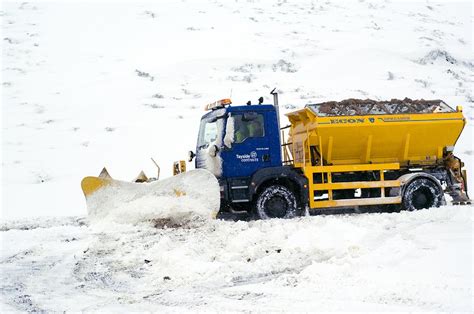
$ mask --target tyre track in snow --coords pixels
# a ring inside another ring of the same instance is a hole
[[[0,234],[2,245],[2,254],[0,263],[1,277],[0,289],[2,296],[2,301],[19,310],[30,312],[46,312],[57,311],[55,304],[56,298],[62,299],[74,296],[74,292],[69,291],[73,288],[68,280],[68,272],[63,271],[70,267],[71,261],[73,261],[78,247],[82,246],[83,237],[85,228],[82,223],[74,225],[69,218],[55,219],[53,224],[50,220],[46,223],[41,219],[29,222],[25,220],[2,224],[4,229]],[[13,244],[10,239],[17,239]]]
[[[40,228],[48,228],[60,226],[87,226],[88,223],[86,217],[38,217],[33,220],[29,219],[25,219],[11,220],[7,222],[0,222],[0,232],[4,231],[15,230],[30,230]]]
[[[238,222],[217,221],[179,228],[156,229],[148,224],[126,225],[110,222],[91,225],[66,224],[68,217],[54,225],[25,230],[11,228],[19,223],[5,223],[6,231],[1,232],[2,241],[16,240],[16,247],[10,246],[3,250],[0,265],[2,276],[1,290],[3,302],[23,311],[100,311],[119,307],[130,310],[160,310],[181,309],[204,310],[210,308],[226,310],[277,309],[287,308],[295,302],[295,310],[300,309],[297,304],[316,305],[323,309],[332,309],[342,302],[355,302],[358,306],[379,305],[386,309],[429,310],[467,309],[470,292],[469,285],[472,275],[462,280],[456,278],[473,260],[466,251],[472,249],[472,242],[467,241],[472,235],[472,207],[445,207],[444,208],[413,212],[305,217],[292,220],[281,220]]]
[[[282,274],[299,272],[312,262],[302,260],[294,266],[268,272],[257,272],[250,275],[242,275],[238,274],[225,281],[205,278],[200,282],[196,282],[190,286],[181,287],[167,284],[165,279],[162,285],[154,286],[148,294],[141,290],[134,292],[133,286],[139,284],[140,279],[150,275],[150,271],[146,263],[137,263],[131,266],[121,262],[117,255],[128,254],[139,247],[149,248],[161,237],[171,234],[176,243],[185,242],[188,237],[200,237],[211,243],[206,246],[225,248],[225,240],[221,240],[219,244],[214,243],[216,238],[205,234],[215,231],[215,227],[203,226],[199,228],[183,230],[179,229],[158,230],[147,228],[143,231],[135,228],[123,234],[112,232],[92,232],[76,240],[88,243],[83,251],[74,252],[74,265],[71,272],[73,281],[60,288],[64,290],[71,290],[98,298],[106,291],[115,295],[108,301],[104,301],[86,308],[90,310],[99,309],[109,303],[128,302],[138,303],[145,300],[166,305],[180,304],[192,307],[207,305],[199,301],[202,295],[214,295],[219,296],[220,290],[233,287],[266,282],[273,280]],[[22,277],[43,278],[48,278],[54,266],[63,261],[38,250],[44,245],[39,245],[8,257],[2,261],[1,266],[15,266],[19,268],[14,270],[15,275],[5,278],[8,282],[2,289],[6,295],[11,297],[12,304],[25,311],[34,311],[49,310],[34,304],[30,295],[26,293],[29,289],[29,284],[18,284],[23,281]],[[83,222],[70,224],[71,219],[67,218],[62,221],[58,219],[53,222],[32,222],[22,221],[4,225],[4,231],[32,231],[37,232],[41,229],[54,228],[61,226],[75,227],[79,225],[84,225]],[[55,246],[53,242],[45,246]],[[144,252],[139,256],[148,256]],[[267,255],[270,250],[265,250]]]

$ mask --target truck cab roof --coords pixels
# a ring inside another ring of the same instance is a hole
[[[258,111],[256,112],[271,111],[275,111],[275,107],[272,105],[267,104],[264,104],[260,105],[245,105],[231,106],[221,107],[208,112],[202,116],[202,119],[210,119],[223,117],[227,112],[235,112],[235,113],[239,112]]]

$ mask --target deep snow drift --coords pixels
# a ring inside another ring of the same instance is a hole
[[[130,213],[92,222],[85,218],[86,206],[80,187],[82,177],[96,174],[106,165],[114,179],[133,179],[143,168],[150,176],[156,171],[148,157],[154,157],[162,168],[162,177],[171,175],[171,162],[183,158],[194,146],[203,105],[231,95],[235,105],[263,96],[271,104],[270,89],[279,88],[282,113],[312,103],[349,98],[389,99],[393,98],[442,99],[451,106],[462,105],[468,122],[454,152],[466,162],[471,178],[474,169],[473,114],[472,2],[322,1],[209,1],[130,2],[106,1],[80,2],[3,2],[0,11],[2,22],[2,182],[0,288],[2,311],[158,310],[340,310],[473,311],[473,207],[446,207],[415,212],[305,217],[299,219],[243,222],[188,220],[180,229],[146,221],[149,216]]]

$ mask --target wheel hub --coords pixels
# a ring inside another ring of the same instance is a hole
[[[279,196],[274,196],[268,200],[266,205],[265,212],[269,217],[274,218],[283,218],[286,214],[288,207],[288,205],[285,199]]]
[[[433,205],[434,201],[431,191],[427,188],[426,187],[422,187],[417,190],[413,193],[413,206],[417,209],[429,208]]]

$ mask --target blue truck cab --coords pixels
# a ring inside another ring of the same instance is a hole
[[[208,111],[201,119],[200,127],[196,149],[196,153],[190,152],[190,160],[195,156],[195,167],[209,170],[216,176],[220,184],[221,196],[221,212],[228,212],[245,211],[255,214],[257,218],[288,218],[294,216],[307,205],[307,180],[305,176],[291,166],[283,166],[282,160],[278,111],[276,106],[267,104],[232,106],[230,99],[225,99],[206,106]]]

